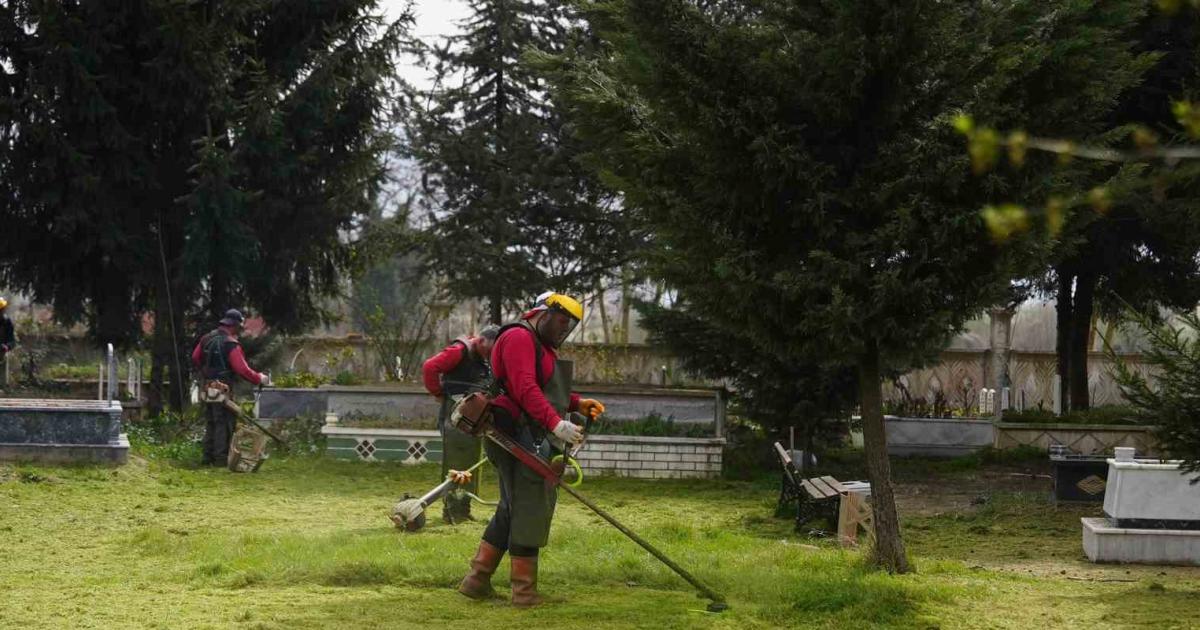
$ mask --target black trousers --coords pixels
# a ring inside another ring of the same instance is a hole
[[[232,437],[236,429],[236,415],[222,404],[205,404],[206,423],[203,444],[203,451],[202,464],[207,465],[222,466],[226,465]]]

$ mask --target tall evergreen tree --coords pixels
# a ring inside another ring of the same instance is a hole
[[[323,317],[318,299],[337,291],[339,275],[354,265],[352,244],[344,237],[369,210],[382,173],[379,158],[390,142],[382,124],[396,93],[393,66],[407,19],[388,26],[375,14],[376,0],[293,3],[264,0],[181,3],[168,0],[10,3],[0,8],[1,134],[0,280],[54,306],[56,316],[67,324],[83,320],[97,339],[130,345],[139,340],[141,317],[148,308],[154,315],[154,380],[183,384],[188,345],[197,326],[210,326],[214,315],[235,304],[258,309],[278,331],[296,331]],[[182,387],[173,387],[172,403],[182,405]]]
[[[1122,38],[1145,8],[1133,0],[1100,9],[1087,3],[1027,1],[959,5],[925,0],[798,3],[778,0],[697,3],[686,0],[612,0],[589,5],[586,17],[606,45],[597,56],[564,61],[560,83],[606,177],[647,220],[662,253],[654,256],[654,271],[679,291],[678,305],[718,334],[726,334],[781,363],[844,364],[857,371],[878,540],[871,557],[879,567],[908,571],[890,479],[881,405],[881,376],[922,364],[977,312],[1010,296],[1010,278],[1041,258],[1039,249],[999,248],[989,237],[977,208],[1018,189],[1056,187],[1061,177],[1040,163],[1014,178],[993,174],[979,187],[949,125],[961,109],[982,110],[997,118],[1090,134],[1111,108],[1114,93],[1135,80],[1142,66]]]
[[[471,13],[462,33],[424,52],[436,77],[432,91],[415,98],[409,132],[411,155],[425,172],[426,206],[433,219],[426,250],[431,269],[445,276],[448,288],[458,296],[488,299],[491,322],[500,322],[504,307],[523,302],[544,288],[590,290],[597,280],[631,258],[637,238],[616,198],[598,183],[576,160],[579,150],[558,107],[548,98],[546,82],[521,59],[529,52],[556,53],[588,43],[574,28],[558,0],[471,0]]]
[[[1068,222],[1043,283],[1056,300],[1058,369],[1064,408],[1080,410],[1090,407],[1089,354],[1093,347],[1094,324],[1098,315],[1114,320],[1128,304],[1142,312],[1193,307],[1200,299],[1200,215],[1194,211],[1194,183],[1180,184],[1179,178],[1162,178],[1152,195],[1140,189],[1128,196],[1115,196],[1105,213],[1080,212]],[[1200,49],[1197,42],[1200,13],[1189,11],[1178,16],[1151,11],[1137,28],[1138,50],[1154,55],[1155,63],[1144,75],[1140,84],[1123,94],[1109,122],[1122,140],[1134,125],[1165,140],[1180,134],[1171,107],[1174,101],[1187,98],[1200,76]],[[1092,165],[1092,170],[1121,176],[1131,170]],[[1160,177],[1162,173],[1149,172],[1145,177]]]

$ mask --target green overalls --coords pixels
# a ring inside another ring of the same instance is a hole
[[[556,503],[557,489],[490,440],[485,440],[485,451],[496,469],[499,480],[501,498],[494,519],[509,518],[509,545],[528,548],[539,548],[547,545],[551,522]],[[572,383],[573,365],[570,360],[557,359],[553,374],[542,390],[548,401],[563,418],[567,417]],[[523,414],[515,423],[516,432],[513,436],[517,442],[549,459],[554,453],[545,431],[537,422]]]

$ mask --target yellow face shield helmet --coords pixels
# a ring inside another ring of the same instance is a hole
[[[557,312],[564,315],[565,325],[561,326],[547,323],[547,328],[554,328],[539,331],[545,341],[549,343],[556,349],[560,347],[583,319],[583,307],[579,301],[569,296],[551,291],[539,295],[535,301],[532,311],[547,311],[553,313]]]

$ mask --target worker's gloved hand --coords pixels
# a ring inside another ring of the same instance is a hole
[[[592,419],[594,419],[605,412],[605,405],[594,399],[580,399],[578,406],[580,412]]]
[[[264,373],[260,375],[260,386],[267,387],[271,386],[272,382],[269,373]]]
[[[451,470],[449,473],[449,477],[452,482],[458,485],[465,485],[471,482],[472,477],[472,473],[468,471],[461,471]]]
[[[569,421],[563,419],[553,429],[553,435],[566,444],[578,444],[582,442],[583,438],[582,428]]]

